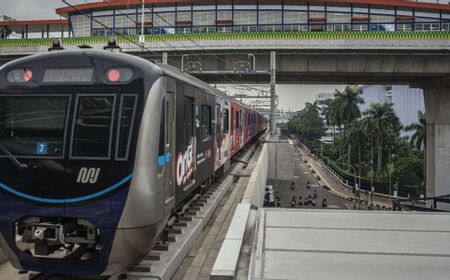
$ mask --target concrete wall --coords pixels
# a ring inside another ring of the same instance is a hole
[[[250,178],[245,192],[241,203],[249,203],[257,207],[263,207],[264,201],[264,194],[266,183],[268,171],[269,159],[268,144],[266,143],[263,147],[257,162]]]
[[[294,160],[294,153],[295,153],[293,145],[287,142],[285,143],[268,143],[269,157],[269,166],[268,170],[267,179],[278,180],[292,180],[294,173],[294,167],[295,169]]]

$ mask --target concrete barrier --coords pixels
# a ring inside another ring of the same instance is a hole
[[[219,253],[210,274],[210,279],[235,279],[236,272],[239,259],[240,252],[243,242],[248,217],[250,212],[251,204],[249,203],[239,203],[237,207],[226,236],[222,245]]]
[[[258,159],[255,165],[249,180],[241,202],[238,204],[226,236],[210,274],[210,279],[235,279],[240,253],[251,208],[258,208],[263,207],[264,201],[264,195],[267,178],[268,170],[269,153],[267,144],[264,144]]]
[[[263,207],[264,203],[264,195],[266,183],[267,180],[269,155],[268,150],[268,144],[264,144],[256,164],[250,178],[245,192],[243,196],[242,203],[249,203],[257,207]]]
[[[8,258],[0,249],[0,264],[1,264],[5,263],[8,259]]]

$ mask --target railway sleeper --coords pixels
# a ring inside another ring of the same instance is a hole
[[[152,251],[168,251],[168,244],[165,244],[157,243],[154,247]]]
[[[187,216],[183,215],[184,216],[180,216],[178,219],[178,221],[183,222],[188,222],[192,221],[192,217],[194,216]]]
[[[187,221],[181,221],[174,223],[174,225],[172,226],[177,227],[187,227],[188,225]]]
[[[205,205],[205,203],[201,202],[197,202],[192,206],[199,207],[204,207]]]
[[[156,261],[160,261],[161,259],[161,253],[156,251],[151,251],[146,257],[145,259],[147,260]]]
[[[175,243],[177,240],[177,235],[171,234],[169,234],[168,241],[171,243]]]
[[[190,211],[186,211],[183,213],[183,217],[193,217],[197,215],[197,211],[189,210]]]
[[[181,228],[172,228],[168,230],[168,233],[171,234],[181,234],[183,233],[183,229]]]

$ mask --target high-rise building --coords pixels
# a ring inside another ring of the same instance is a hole
[[[367,85],[362,87],[362,96],[365,102],[364,104],[360,105],[361,112],[363,112],[369,109],[371,103],[384,103],[386,102],[393,103],[393,107],[395,112],[399,118],[401,123],[405,127],[412,123],[418,122],[418,110],[425,112],[423,90],[418,88],[413,88],[407,85]],[[403,130],[401,133],[402,136],[411,136],[413,132],[407,132]]]

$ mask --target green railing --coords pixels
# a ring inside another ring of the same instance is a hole
[[[162,34],[146,35],[146,42],[152,42],[188,41],[190,40],[198,41],[219,40],[450,40],[450,32],[370,32],[365,32],[243,32],[221,33],[200,33],[178,34]],[[41,45],[50,46],[52,43],[52,39],[42,38],[36,39],[0,39],[0,47],[40,46]],[[63,45],[76,45],[107,44],[107,37],[72,37],[70,38],[62,38]],[[118,43],[125,43],[129,41],[138,42],[138,35],[128,35],[126,36],[117,36]]]

